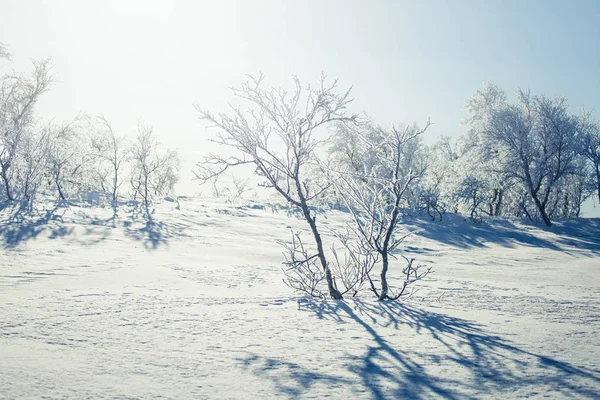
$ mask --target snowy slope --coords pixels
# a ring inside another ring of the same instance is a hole
[[[358,299],[320,301],[293,294],[281,281],[281,248],[274,241],[288,239],[291,228],[304,229],[303,221],[256,203],[232,205],[209,200],[184,199],[179,210],[172,201],[156,205],[149,221],[143,210],[126,204],[114,216],[111,208],[55,207],[49,203],[34,212],[7,205],[0,215],[0,399],[239,399],[294,398],[375,399],[428,398],[600,398],[600,219],[559,222],[549,230],[504,220],[473,224],[451,215],[441,223],[407,218],[405,224],[416,232],[409,240],[405,251],[436,269],[409,303],[376,303],[368,292]],[[335,210],[319,220],[325,226],[343,226],[348,216]]]

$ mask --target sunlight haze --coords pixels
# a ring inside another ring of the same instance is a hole
[[[30,59],[52,58],[56,80],[53,89],[42,97],[37,109],[41,118],[68,119],[80,112],[107,115],[119,132],[133,135],[139,119],[153,126],[164,147],[178,148],[184,161],[178,191],[186,194],[197,190],[190,171],[200,154],[208,150],[206,139],[211,134],[198,119],[193,103],[212,111],[225,110],[232,95],[227,88],[241,83],[247,74],[265,73],[267,85],[291,87],[291,76],[297,74],[303,83],[315,82],[321,72],[338,79],[341,87],[353,86],[352,112],[364,111],[383,127],[398,123],[424,123],[429,116],[433,124],[424,139],[431,144],[440,134],[455,136],[464,132],[465,103],[485,81],[492,81],[511,94],[518,87],[528,87],[535,93],[567,97],[573,110],[592,109],[598,119],[600,84],[600,3],[596,1],[295,1],[4,1],[0,3],[0,41],[9,47],[15,69],[26,69]]]

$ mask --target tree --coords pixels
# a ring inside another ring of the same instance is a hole
[[[400,292],[395,295],[391,294],[387,276],[390,265],[390,258],[408,234],[399,224],[401,208],[406,202],[406,195],[409,189],[422,175],[424,170],[415,157],[415,147],[411,144],[418,143],[418,139],[431,123],[427,122],[425,128],[421,129],[417,126],[393,127],[389,133],[379,128],[367,127],[366,132],[341,126],[342,138],[347,138],[347,146],[334,146],[333,153],[339,153],[336,159],[343,160],[339,165],[340,169],[333,170],[332,181],[349,209],[354,220],[352,230],[361,245],[354,248],[348,246],[348,240],[341,241],[352,255],[351,259],[360,265],[352,270],[364,270],[373,291],[380,300],[396,299],[404,295],[408,284],[425,276],[429,271],[419,271],[420,266],[413,266],[413,260],[407,260],[407,266],[404,270],[406,278]],[[369,274],[372,268],[363,266],[378,263],[380,259],[382,266],[380,276],[381,288],[379,292]],[[375,252],[376,257],[371,256]]]
[[[130,153],[130,149],[127,144],[125,136],[117,136],[113,129],[111,124],[104,115],[99,116],[89,119],[91,130],[91,146],[93,151],[94,157],[99,162],[96,166],[96,175],[103,190],[110,193],[114,205],[117,205],[118,195],[118,190],[123,182],[121,175],[122,164],[126,161]]]
[[[0,58],[4,58],[10,61],[11,55],[6,48],[6,46],[2,43],[0,43]]]
[[[455,181],[455,164],[458,159],[458,154],[454,143],[449,137],[442,136],[435,145],[429,148],[424,156],[424,166],[425,170],[423,175],[415,185],[415,198],[414,203],[411,208],[426,212],[433,222],[437,217],[441,221],[445,213],[450,210],[456,210],[453,192],[455,188],[454,179]]]
[[[68,192],[74,189],[80,189],[88,180],[84,170],[90,166],[90,155],[84,147],[85,141],[81,133],[80,126],[81,118],[77,116],[74,120],[60,124],[49,124],[47,129],[49,130],[48,137],[47,166],[50,181],[57,191],[59,199],[63,201],[67,199]]]
[[[236,151],[236,155],[226,158],[213,153],[197,164],[196,178],[204,182],[232,167],[248,164],[252,165],[256,174],[264,179],[262,186],[273,189],[292,206],[300,210],[312,233],[317,252],[314,256],[293,260],[295,266],[318,260],[325,275],[330,297],[338,299],[343,296],[337,288],[327,261],[322,239],[316,220],[316,215],[309,206],[328,188],[322,179],[312,177],[308,170],[316,164],[318,146],[323,142],[318,137],[320,129],[335,121],[354,122],[357,116],[348,116],[345,111],[350,101],[350,90],[338,94],[336,79],[329,85],[324,75],[317,86],[303,88],[298,78],[294,77],[295,88],[291,93],[283,89],[265,89],[261,86],[263,79],[262,73],[258,78],[251,77],[238,88],[233,89],[233,95],[246,104],[248,108],[232,107],[231,112],[214,115],[196,106],[201,118],[209,122],[222,132],[212,141]]]
[[[515,183],[506,175],[501,167],[502,162],[505,158],[504,149],[488,139],[485,133],[495,112],[507,104],[506,94],[497,86],[488,81],[468,102],[466,106],[469,116],[464,123],[470,128],[467,133],[459,139],[460,145],[461,160],[458,166],[459,172],[463,173],[462,179],[467,179],[463,186],[468,188],[465,195],[473,201],[472,206],[479,199],[479,206],[471,208],[472,213],[477,213],[477,208],[482,212],[491,216],[500,216],[506,199],[506,193]]]
[[[50,126],[45,126],[38,129],[31,129],[26,132],[22,139],[20,154],[17,167],[17,181],[23,192],[23,196],[26,200],[30,200],[36,193],[42,182],[44,174],[48,171],[48,154],[50,147],[50,141],[51,131]]]
[[[0,175],[7,200],[14,201],[13,189],[14,179],[16,175],[15,168],[22,140],[26,130],[35,124],[34,107],[40,96],[49,89],[52,83],[49,60],[44,60],[40,62],[33,62],[33,70],[28,74],[14,73],[6,74],[0,78]],[[8,58],[8,52],[0,45],[0,58]]]
[[[600,201],[600,123],[596,121],[592,121],[590,113],[585,113],[581,118],[580,122],[583,132],[583,143],[582,152],[586,159],[588,160],[592,167],[594,179],[594,185],[596,189],[599,201]]]
[[[499,104],[492,109],[490,117],[484,124],[484,133],[492,146],[496,146],[505,157],[498,171],[509,178],[515,180],[524,186],[534,203],[537,211],[547,226],[552,225],[548,210],[551,198],[559,188],[561,181],[568,176],[577,175],[578,146],[580,131],[577,119],[568,113],[566,99],[562,98],[552,99],[545,96],[531,96],[529,92],[518,90],[516,104]]]
[[[158,151],[158,144],[151,128],[139,123],[138,128],[138,135],[131,149],[132,168],[131,183],[135,199],[139,193],[147,206],[154,196],[161,196],[166,195],[172,192],[178,179],[179,163],[179,157],[177,152],[168,150],[161,155]]]

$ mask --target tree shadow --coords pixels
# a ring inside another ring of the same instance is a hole
[[[41,210],[34,209],[28,201],[21,202],[5,202],[0,205],[0,211],[7,216],[1,221],[0,228],[0,239],[3,248],[12,248],[16,247],[22,243],[36,238],[43,233],[49,233],[49,238],[54,239],[70,235],[73,231],[72,227],[68,228],[64,224],[63,218],[65,207],[68,207],[68,203],[61,201],[57,202],[52,208]]]
[[[315,384],[321,382],[326,382],[329,389],[334,389],[346,385],[352,384],[352,379],[344,378],[331,374],[325,374],[306,369],[294,362],[274,358],[262,357],[255,354],[252,354],[247,357],[239,360],[244,369],[251,370],[258,376],[272,381],[277,391],[291,398],[301,398],[305,392]]]
[[[290,362],[252,355],[242,361],[246,367],[252,366],[256,375],[272,379],[283,394],[298,397],[317,382],[334,385],[358,381],[371,399],[399,398],[415,399],[442,398],[455,399],[497,397],[502,394],[507,398],[518,391],[531,395],[540,393],[569,398],[600,398],[600,371],[577,366],[525,350],[498,336],[487,333],[482,325],[463,319],[424,310],[394,302],[373,303],[356,300],[334,302],[301,299],[298,303],[300,311],[312,312],[320,319],[330,319],[339,324],[357,324],[363,328],[368,340],[366,350],[361,356],[347,355],[343,361],[346,369],[343,377],[319,373]],[[281,383],[282,375],[295,381],[294,385]],[[383,328],[395,345],[382,335]],[[420,339],[411,339],[406,335],[420,335]],[[404,343],[417,343],[416,348]],[[434,374],[432,368],[443,372]],[[328,348],[325,340],[322,349]]]
[[[14,248],[24,243],[37,238],[43,233],[48,234],[49,239],[54,239],[74,235],[76,227],[81,227],[82,237],[91,238],[85,240],[78,238],[82,244],[89,245],[97,244],[108,238],[111,229],[122,229],[127,237],[142,242],[147,249],[154,249],[168,245],[168,241],[173,238],[185,236],[185,230],[188,226],[182,223],[166,223],[162,221],[157,221],[150,206],[140,202],[129,202],[118,205],[113,203],[111,215],[107,218],[99,217],[87,211],[91,207],[84,207],[64,201],[58,201],[47,209],[39,209],[34,207],[28,202],[10,202],[0,203],[0,247],[7,248]],[[111,228],[108,230],[99,230],[95,227]],[[69,216],[64,215],[70,210]]]
[[[153,215],[155,210],[151,209],[150,204],[143,202],[131,202],[127,204],[129,209],[123,210],[128,214],[128,218],[123,222],[124,230],[127,236],[143,243],[146,248],[154,250],[162,246],[167,246],[170,239],[177,237],[185,237],[185,225],[181,224],[169,224],[162,221],[157,221]]]
[[[405,217],[403,221],[404,226],[422,236],[435,241],[460,248],[482,248],[490,244],[494,244],[510,248],[518,246],[526,246],[543,248],[565,252],[569,251],[564,247],[573,247],[594,252],[600,252],[600,219],[585,219],[581,218],[569,220],[556,221],[552,227],[528,226],[524,224],[517,225],[506,219],[493,219],[477,222],[466,220],[464,216],[450,214],[445,216],[444,220],[435,222],[419,217]]]
[[[555,234],[557,243],[568,246],[582,249],[586,249],[595,252],[600,252],[600,218],[579,218],[575,219],[565,219],[556,221],[552,227],[543,227],[544,230]]]

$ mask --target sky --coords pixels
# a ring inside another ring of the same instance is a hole
[[[487,0],[483,1],[398,1],[306,0],[168,1],[0,0],[0,39],[13,55],[12,68],[26,70],[31,60],[52,57],[57,82],[37,106],[40,117],[66,120],[81,112],[107,115],[118,132],[133,136],[138,120],[152,126],[164,147],[178,148],[184,159],[180,191],[196,190],[190,181],[192,164],[207,148],[207,138],[213,134],[199,119],[194,104],[213,111],[225,110],[232,94],[228,88],[244,81],[247,74],[264,73],[268,86],[291,86],[291,75],[298,75],[303,83],[316,82],[321,73],[337,79],[342,88],[353,86],[351,111],[368,113],[379,125],[433,121],[425,139],[431,143],[440,135],[455,136],[464,133],[465,103],[486,81],[493,81],[509,93],[520,87],[553,96],[566,96],[574,112],[585,106],[600,120],[600,0],[542,1]]]

